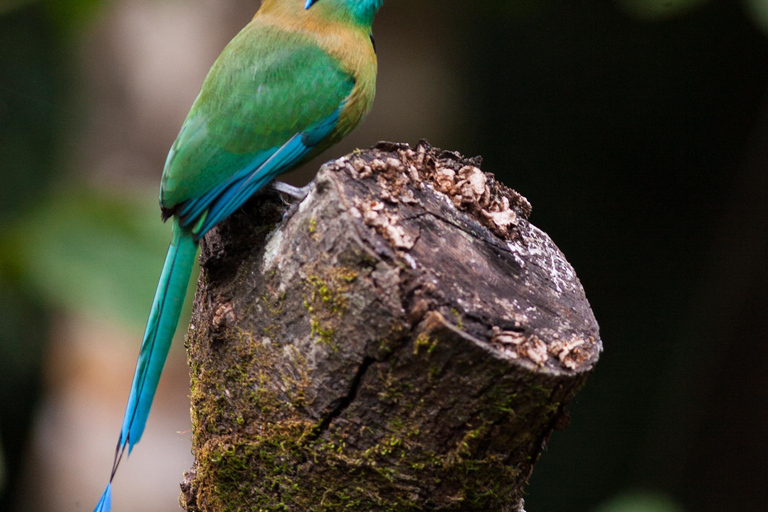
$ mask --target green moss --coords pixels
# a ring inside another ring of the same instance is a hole
[[[233,422],[236,429],[225,435],[220,433],[203,445],[195,444],[199,464],[195,480],[201,510],[229,511],[354,512],[377,510],[392,512],[414,512],[428,508],[468,511],[495,510],[510,500],[509,490],[516,487],[510,483],[519,477],[519,471],[491,455],[477,457],[477,446],[488,440],[490,422],[466,430],[447,453],[437,453],[426,446],[433,435],[418,422],[419,415],[410,415],[402,408],[390,418],[381,435],[369,429],[355,431],[355,439],[378,439],[372,445],[357,448],[347,444],[349,432],[333,425],[323,433],[317,430],[318,425],[301,414],[304,391],[309,383],[306,363],[299,352],[291,356],[295,371],[277,374],[270,371],[277,348],[250,340],[248,345],[254,352],[257,370],[236,366],[226,371],[227,390],[244,384],[252,388],[241,395],[258,399],[261,416],[255,421],[236,415]],[[400,381],[389,371],[380,376],[388,395],[381,397],[383,404],[413,396],[414,388]],[[222,403],[215,398],[217,391],[204,397],[211,411],[226,407],[232,414],[245,409],[235,403]],[[414,487],[440,490],[440,507],[428,500],[413,491]],[[417,404],[420,409],[431,406],[423,401]],[[231,392],[234,401],[241,397]]]
[[[238,444],[223,444],[210,449],[206,454],[206,465],[198,468],[198,487],[214,510],[224,510],[328,512],[340,510],[360,511],[377,510],[397,512],[409,512],[423,509],[423,503],[412,491],[413,482],[428,482],[453,488],[450,498],[453,510],[482,510],[502,503],[509,480],[517,475],[500,461],[491,458],[483,461],[465,460],[460,457],[437,456],[433,453],[420,451],[416,445],[418,432],[407,442],[401,432],[391,433],[375,446],[351,456],[343,446],[332,441],[307,441],[311,425],[301,422],[294,422],[270,429],[256,439],[236,440]],[[303,473],[297,484],[296,473],[309,458],[319,470]],[[417,453],[416,460],[406,457],[410,453]],[[253,487],[254,476],[261,485]],[[367,486],[359,486],[358,481],[367,481]],[[478,476],[482,485],[477,486]],[[468,438],[477,432],[471,431]]]
[[[274,317],[282,314],[286,296],[286,292],[284,291],[279,294],[267,294],[261,297],[267,309],[268,313],[270,317]]]
[[[334,329],[331,327],[324,327],[318,319],[311,319],[310,323],[312,336],[317,336],[319,342],[330,347],[335,351],[339,350],[334,339]]]
[[[420,352],[425,349],[425,353],[429,355],[433,353],[436,348],[438,344],[438,339],[432,339],[426,332],[421,332],[415,341],[413,354],[418,356]]]
[[[548,397],[550,396],[553,390],[540,384],[534,384],[530,386],[530,389],[537,391],[547,396]]]
[[[463,319],[461,314],[457,309],[453,308],[451,308],[450,312],[455,324],[458,329],[463,330],[464,328]]]
[[[350,286],[357,278],[359,273],[349,268],[341,266],[319,269],[306,280],[306,294],[304,300],[304,306],[310,317],[310,323],[311,335],[316,337],[318,342],[331,347],[334,351],[338,350],[335,338],[336,327],[341,321],[342,317],[348,308],[346,293],[350,290]]]
[[[328,313],[339,315],[346,311],[347,305],[347,300],[345,294],[349,289],[348,285],[357,278],[357,273],[348,269],[341,268],[332,272],[332,275],[322,277],[318,275],[312,275],[308,280],[310,287],[310,292],[309,301],[312,302],[320,301]]]
[[[268,324],[261,328],[264,336],[273,339],[277,337],[282,329],[282,322],[281,317],[283,313],[285,303],[286,291],[279,293],[269,293],[262,296],[261,301],[266,309],[267,313],[265,321]]]

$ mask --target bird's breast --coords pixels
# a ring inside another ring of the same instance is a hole
[[[352,91],[342,107],[337,127],[332,136],[335,140],[342,138],[358,124],[371,108],[375,93],[377,66],[377,59],[370,33],[346,23],[334,22],[311,15],[311,10],[299,18],[293,17],[289,18],[278,12],[266,11],[262,17],[258,15],[253,19],[258,23],[270,24],[280,29],[298,33],[315,41],[318,47],[330,55],[338,62],[340,67],[352,77],[355,84]]]

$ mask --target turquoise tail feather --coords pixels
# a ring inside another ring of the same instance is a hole
[[[142,436],[158,383],[180,316],[197,251],[197,244],[189,232],[179,227],[178,223],[174,218],[173,227],[173,234],[156,292],[142,343],[124,419],[118,446],[122,451],[128,443],[129,453]]]
[[[107,486],[103,493],[99,502],[96,507],[94,512],[109,512],[111,505],[111,481]]]
[[[162,370],[166,360],[181,312],[197,251],[197,243],[190,232],[180,227],[177,221],[174,217],[172,238],[155,295],[140,351],[116,452],[109,484],[94,512],[108,512],[111,505],[111,482],[127,446],[129,453],[142,436]]]

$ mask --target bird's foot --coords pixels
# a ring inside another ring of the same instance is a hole
[[[286,195],[297,201],[294,202],[301,202],[309,193],[314,186],[314,182],[311,182],[307,185],[303,187],[296,187],[284,182],[276,180],[272,182],[272,188],[278,192]]]
[[[299,206],[302,201],[309,193],[314,185],[314,181],[305,186],[300,188],[278,181],[272,181],[272,188],[282,195],[283,202],[289,207],[283,215],[283,221],[293,216],[298,210]],[[283,195],[287,196],[293,200],[291,201],[286,200]]]

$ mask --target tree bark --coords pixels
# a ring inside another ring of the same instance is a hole
[[[597,324],[574,271],[547,235],[528,222],[529,202],[478,169],[481,161],[434,149],[423,141],[415,148],[388,142],[323,165],[308,196],[287,214],[275,193],[262,194],[206,236],[202,243],[201,273],[187,340],[191,373],[194,466],[184,477],[181,502],[188,512],[257,511],[522,511],[524,486],[552,431],[568,424],[564,409],[593,368],[602,349]]]

